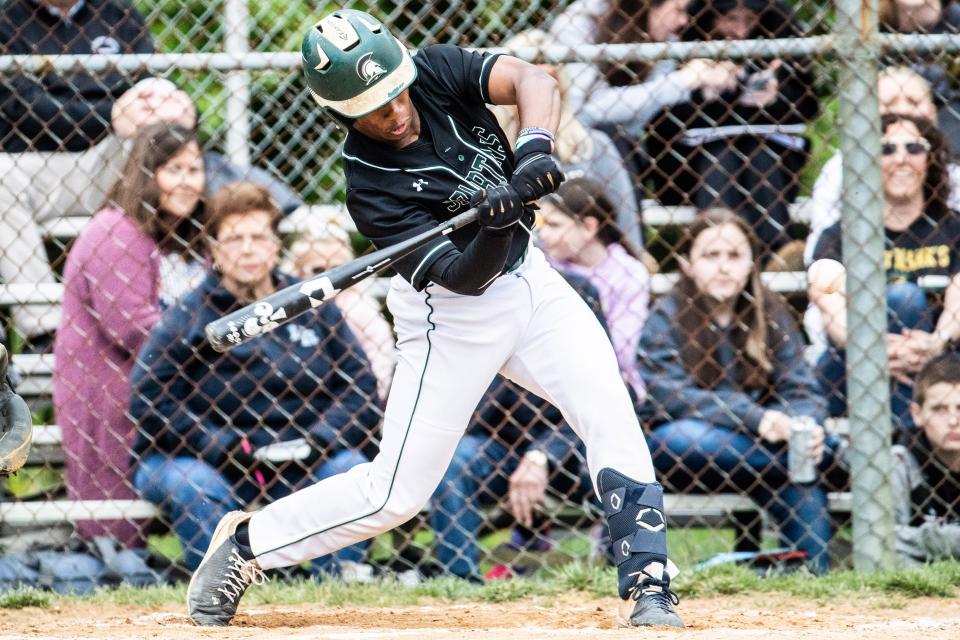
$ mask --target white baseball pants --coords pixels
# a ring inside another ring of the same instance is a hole
[[[586,304],[536,249],[532,247],[524,263],[515,272],[500,276],[481,297],[460,296],[433,284],[420,293],[399,277],[394,277],[387,301],[397,326],[399,359],[387,406],[379,455],[374,460],[284,497],[256,513],[249,522],[251,547],[262,569],[288,566],[321,556],[394,528],[416,515],[435,491],[479,401],[498,371],[557,406],[586,446],[588,467],[595,482],[598,471],[607,466],[643,483],[655,480],[652,462],[608,337]]]

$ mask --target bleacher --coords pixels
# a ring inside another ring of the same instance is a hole
[[[665,497],[665,506],[671,526],[719,526],[734,528],[737,550],[759,549],[762,521],[760,510],[750,498],[737,493],[705,495],[673,494]],[[0,502],[0,523],[15,527],[48,526],[81,520],[152,519],[161,515],[153,504],[140,500],[73,501],[64,499],[43,499],[17,502]],[[17,391],[29,401],[48,401],[52,394],[53,355],[20,355],[11,358],[23,379]],[[342,205],[321,205],[302,208],[283,221],[281,231],[286,234],[300,231],[317,222],[335,223],[350,231],[356,230]],[[28,464],[39,466],[62,466],[64,458],[61,431],[57,424],[34,426],[34,443]],[[0,308],[15,304],[59,301],[63,294],[63,285],[58,284],[0,285]],[[696,211],[691,207],[666,207],[648,200],[643,207],[644,224],[653,227],[685,224],[691,222]],[[763,274],[764,282],[773,290],[787,294],[803,294],[806,289],[806,274],[802,272],[769,272]],[[68,241],[79,233],[88,218],[78,216],[59,219],[46,224],[46,233],[52,238]],[[830,511],[841,517],[848,515],[851,507],[850,493],[830,494]],[[658,273],[652,276],[652,290],[655,295],[665,293],[677,279],[677,273]],[[804,201],[800,200],[794,208],[795,219],[805,222]],[[843,433],[846,421],[831,421],[827,430]],[[376,290],[382,295],[386,294],[387,278],[378,278]]]

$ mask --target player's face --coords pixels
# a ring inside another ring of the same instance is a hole
[[[892,152],[881,156],[884,193],[887,202],[893,204],[911,201],[918,197],[922,197],[923,184],[926,178],[929,153],[921,147],[927,143],[913,122],[899,121],[888,126],[881,141]]]
[[[269,280],[271,272],[276,265],[280,243],[270,226],[270,214],[265,211],[254,210],[249,212],[236,214],[225,218],[218,232],[212,251],[215,262],[221,270],[224,282],[244,288],[255,288]]]
[[[543,249],[547,256],[554,260],[560,261],[579,262],[578,258],[586,244],[593,240],[595,234],[583,224],[570,217],[551,204],[543,203],[541,209],[542,223],[538,230],[538,235]]]
[[[662,4],[651,7],[648,13],[647,26],[647,32],[651,40],[655,42],[663,42],[678,34],[689,23],[689,15],[687,11],[688,0],[666,0]]]
[[[922,427],[933,448],[939,450],[954,452],[960,452],[960,385],[943,382],[932,385],[927,389],[923,405],[919,406],[914,403],[911,407],[911,412],[917,425]]]
[[[730,302],[742,293],[754,268],[754,259],[748,239],[738,227],[732,224],[725,224],[703,230],[693,242],[688,261],[683,270],[694,282],[698,290],[718,302]]]
[[[881,114],[893,113],[920,116],[935,122],[936,116],[936,110],[925,82],[921,77],[910,75],[892,75],[882,77],[878,84],[878,96]]]
[[[720,36],[725,39],[736,40],[748,39],[751,33],[753,33],[759,24],[759,15],[744,7],[738,7],[718,17],[715,22],[714,31]]]
[[[396,98],[374,111],[356,120],[354,124],[355,129],[368,137],[391,145],[400,148],[407,146],[418,139],[420,127],[419,117],[410,99],[409,90],[406,90]]]
[[[155,178],[160,195],[159,204],[162,210],[179,217],[187,217],[194,211],[203,193],[205,185],[204,166],[199,147],[195,142],[190,142],[169,160],[157,169]]]

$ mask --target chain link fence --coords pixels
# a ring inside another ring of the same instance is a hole
[[[671,549],[685,568],[729,550],[753,552],[752,566],[875,569],[894,564],[894,511],[902,554],[920,560],[934,556],[920,541],[916,486],[925,485],[936,517],[956,517],[949,442],[935,428],[944,415],[909,405],[921,367],[960,338],[956,275],[960,266],[954,155],[960,141],[957,63],[960,6],[935,0],[872,3],[762,0],[578,0],[571,2],[382,3],[373,10],[412,48],[438,43],[505,50],[548,68],[560,85],[564,104],[556,149],[569,181],[541,206],[536,241],[606,326],[667,493]],[[345,184],[337,153],[344,134],[316,108],[302,81],[298,50],[303,31],[334,4],[242,0],[141,2],[6,0],[0,20],[0,292],[15,381],[35,412],[35,444],[29,468],[6,481],[1,505],[3,561],[29,565],[36,548],[93,550],[101,558],[132,552],[124,577],[136,581],[156,569],[175,577],[197,566],[219,517],[228,510],[254,508],[373,457],[396,356],[383,279],[348,291],[305,321],[224,355],[208,349],[198,328],[236,300],[220,282],[249,255],[282,278],[310,276],[368,249],[343,209]],[[499,377],[480,404],[444,479],[420,516],[402,528],[309,567],[358,579],[383,570],[419,576],[506,577],[577,559],[604,563],[608,544],[581,446],[554,406]],[[243,232],[226,223],[207,225],[215,211],[264,196],[254,187],[223,189],[240,180],[267,188],[283,219]],[[841,260],[847,268],[846,294],[807,290],[804,269],[820,257]],[[920,472],[890,489],[890,446],[897,441]],[[788,458],[799,451],[813,467],[813,479],[799,480]],[[504,132],[516,136],[516,111],[496,107]],[[805,443],[792,433],[805,415],[814,421]],[[949,366],[924,383],[956,382]]]

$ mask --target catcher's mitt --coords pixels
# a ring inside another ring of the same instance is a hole
[[[24,400],[11,389],[6,373],[9,360],[8,354],[4,346],[0,343],[0,476],[14,473],[24,465],[27,459],[32,439],[32,421],[30,412]]]

